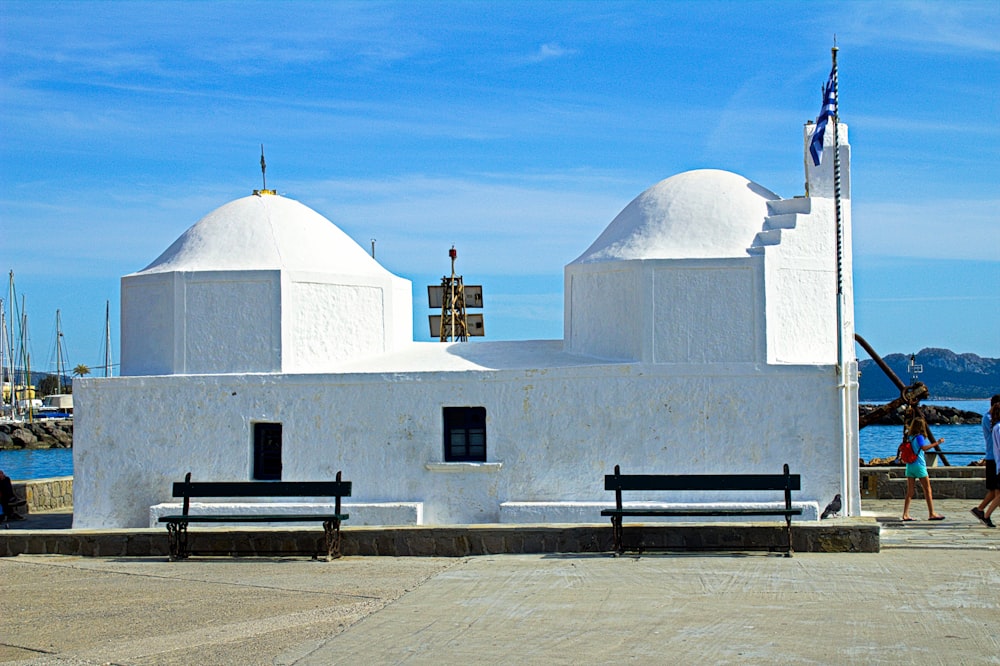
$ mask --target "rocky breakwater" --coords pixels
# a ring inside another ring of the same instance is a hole
[[[928,405],[920,405],[920,410],[926,419],[929,425],[980,425],[983,415],[976,412],[958,409],[952,407]],[[889,413],[875,423],[879,425],[903,425],[904,407],[900,407],[894,412]],[[875,410],[880,405],[868,404],[858,404],[859,417],[863,417]]]
[[[73,439],[73,419],[46,419],[29,422],[10,422],[0,423],[0,449],[32,449],[71,448]]]

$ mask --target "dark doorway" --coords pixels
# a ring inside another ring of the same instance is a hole
[[[282,423],[254,423],[254,446],[253,479],[258,480],[281,480],[282,466]]]

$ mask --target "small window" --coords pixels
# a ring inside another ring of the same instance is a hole
[[[254,423],[254,443],[253,480],[281,480],[282,468],[282,423]]]
[[[443,411],[444,419],[444,458],[446,462],[486,462],[486,411],[484,407],[444,407]]]

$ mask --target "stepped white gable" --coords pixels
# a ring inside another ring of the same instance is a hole
[[[832,146],[825,166],[806,168],[811,196],[786,199],[740,175],[720,170],[697,170],[679,174],[654,185],[634,199],[579,258],[565,267],[564,339],[567,351],[610,360],[653,363],[827,363],[838,359],[838,339],[848,339],[853,327],[853,311],[847,305],[837,320],[837,242],[831,168]],[[846,177],[842,187],[842,214],[847,232],[844,247],[849,249],[849,189]],[[842,171],[850,172],[846,125],[840,124]],[[850,291],[850,251],[841,260],[841,284]],[[814,129],[810,124],[805,131],[806,146]]]

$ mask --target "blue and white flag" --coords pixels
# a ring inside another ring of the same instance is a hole
[[[824,88],[824,102],[816,121],[816,126],[811,140],[809,149],[815,166],[819,166],[822,160],[824,136],[828,120],[837,116],[837,71],[835,65]]]

